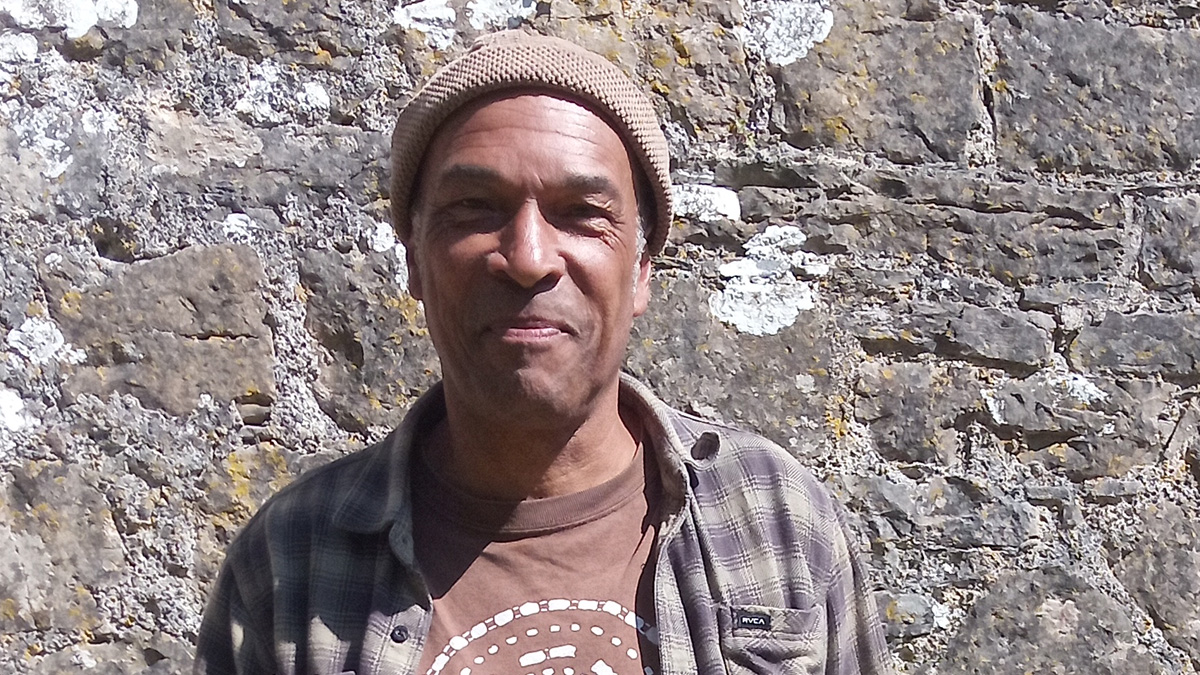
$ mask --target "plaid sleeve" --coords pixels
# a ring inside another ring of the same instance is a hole
[[[235,545],[231,548],[210,595],[198,635],[194,675],[275,675],[277,670],[274,663],[271,636],[269,584],[263,588],[256,578],[244,549]],[[247,539],[250,532],[244,532],[240,539]],[[261,568],[269,567],[263,562]]]
[[[842,549],[835,552],[835,559],[842,558],[845,564],[832,564],[827,586],[826,605],[829,644],[825,675],[890,675],[893,671],[881,621],[860,554],[855,545],[853,534],[847,525],[845,514],[839,503],[833,503],[838,523],[838,548]]]

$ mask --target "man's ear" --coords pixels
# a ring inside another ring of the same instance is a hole
[[[423,300],[423,285],[420,273],[420,266],[417,261],[414,251],[414,244],[410,236],[407,240],[402,242],[405,247],[405,261],[407,269],[407,284],[409,293],[415,300]]]
[[[645,254],[637,268],[637,277],[634,292],[633,314],[634,318],[640,316],[647,310],[650,294],[651,257]]]

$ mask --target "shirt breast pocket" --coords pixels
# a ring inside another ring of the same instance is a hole
[[[757,675],[783,673],[794,674],[823,673],[827,641],[827,626],[824,606],[816,606],[805,609],[780,608],[752,605],[720,605],[717,610],[722,652],[730,675],[747,674]]]

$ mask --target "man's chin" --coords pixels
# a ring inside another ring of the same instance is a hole
[[[535,424],[538,419],[561,424],[584,420],[592,411],[600,386],[588,387],[579,373],[542,369],[525,368],[479,379],[469,400],[472,407],[487,408],[479,411],[491,416],[498,414],[526,425]]]

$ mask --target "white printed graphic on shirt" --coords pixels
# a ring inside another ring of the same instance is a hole
[[[502,611],[455,636],[442,648],[427,671],[427,675],[483,675],[491,673],[525,673],[535,675],[656,675],[653,667],[643,665],[642,645],[657,652],[658,637],[656,628],[619,603],[612,601],[552,599],[526,603]],[[657,663],[657,653],[649,662]]]

